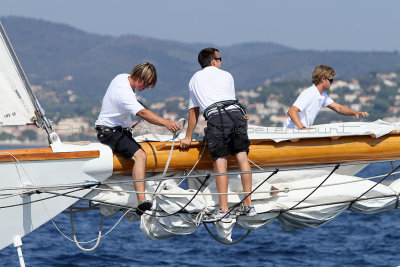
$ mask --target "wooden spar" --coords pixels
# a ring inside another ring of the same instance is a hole
[[[285,141],[277,143],[271,140],[252,140],[250,148],[249,159],[259,166],[266,167],[272,167],[329,164],[368,161],[395,160],[400,158],[400,135],[395,131],[379,138],[373,138],[369,136],[343,136],[338,139],[329,137],[319,138],[306,138],[298,140],[297,142]],[[171,147],[171,142],[143,142],[141,144],[147,155],[147,159],[146,172],[162,172],[168,159]],[[189,150],[182,151],[179,147],[178,141],[175,145],[168,171],[177,171],[190,170],[194,165],[203,149],[204,142],[193,142]],[[130,174],[134,163],[133,160],[128,160],[118,154],[114,156],[114,168],[113,173],[118,174]],[[204,153],[196,168],[197,169],[212,169],[213,164],[211,156],[207,148]],[[228,156],[228,166],[237,167],[234,157]]]
[[[99,151],[84,151],[64,152],[60,152],[54,153],[50,147],[44,148],[32,148],[26,149],[4,150],[0,151],[0,162],[15,162],[17,158],[17,160],[21,162],[24,161],[34,161],[55,160],[69,159],[90,158],[97,158],[101,155]]]

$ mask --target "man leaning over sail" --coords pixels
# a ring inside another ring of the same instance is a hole
[[[132,122],[131,115],[135,115],[155,125],[164,126],[172,132],[177,131],[180,127],[178,123],[174,121],[170,121],[161,117],[144,107],[138,101],[136,97],[136,92],[141,92],[147,88],[154,88],[157,82],[157,73],[155,67],[146,61],[134,67],[129,74],[118,74],[111,82],[102,101],[101,111],[95,125],[97,132],[97,137],[101,143],[108,145],[115,153],[119,153],[129,159],[133,159],[135,163],[132,170],[132,178],[135,180],[145,178],[145,172],[147,157],[145,152],[137,142],[133,138],[130,128]],[[139,214],[151,208],[153,202],[146,200],[144,193],[137,193],[138,204],[137,208]],[[141,192],[145,192],[145,181],[134,182],[135,190]]]
[[[335,73],[332,67],[322,65],[318,65],[314,70],[312,74],[312,79],[313,85],[301,93],[287,113],[289,117],[286,123],[286,128],[311,129],[308,127],[312,126],[315,119],[323,106],[331,109],[340,114],[347,116],[354,116],[358,119],[360,116],[367,117],[370,115],[366,112],[358,112],[337,103],[330,98],[326,92],[330,89]]]

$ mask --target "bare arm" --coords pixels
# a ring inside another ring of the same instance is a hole
[[[168,120],[161,117],[155,113],[147,109],[143,109],[138,112],[137,113],[136,115],[149,122],[156,125],[160,126],[164,126],[169,130],[172,132],[174,132],[181,128],[177,122]]]
[[[288,111],[287,113],[288,115],[291,119],[298,129],[308,129],[310,128],[306,128],[302,123],[298,114],[299,111],[300,113],[300,109],[295,106],[292,106]]]
[[[180,147],[183,148],[189,148],[194,130],[197,124],[199,115],[199,107],[194,107],[189,110],[188,127],[187,129],[185,138],[180,141]]]
[[[369,115],[369,113],[365,112],[358,112],[346,107],[335,102],[334,102],[327,106],[329,108],[338,113],[347,116],[354,116],[358,119],[360,116],[364,117],[368,117]]]

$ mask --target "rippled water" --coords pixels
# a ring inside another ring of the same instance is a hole
[[[254,231],[242,242],[233,246],[225,246],[214,241],[202,226],[194,234],[155,241],[146,239],[142,234],[139,228],[139,223],[130,223],[123,221],[108,235],[102,239],[98,248],[90,253],[82,251],[59,234],[53,225],[49,223],[23,238],[23,252],[27,266],[158,266],[162,265],[177,266],[331,266],[395,266],[400,264],[400,257],[397,252],[400,245],[400,210],[396,210],[373,215],[358,214],[351,212],[345,212],[332,221],[319,228],[285,232],[279,226],[278,221]],[[100,215],[97,210],[76,216],[76,229],[79,240],[87,240],[97,237]],[[0,251],[0,266],[19,266],[16,249],[12,245]],[[362,172],[360,176],[368,176],[389,171],[391,167],[389,163],[375,165]],[[70,236],[71,235],[69,215],[60,213],[55,219],[56,224]],[[106,217],[102,231],[105,232],[118,220],[118,216]],[[234,239],[240,238],[244,231],[235,229]]]

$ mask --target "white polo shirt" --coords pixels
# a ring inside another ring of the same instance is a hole
[[[315,85],[313,85],[302,92],[298,97],[293,105],[300,110],[299,114],[300,120],[305,127],[309,127],[312,126],[315,119],[323,106],[326,107],[334,102],[327,94],[325,91],[321,94]],[[286,128],[297,128],[293,122],[290,117],[289,117],[286,123]]]
[[[132,122],[131,114],[135,115],[144,108],[137,100],[135,92],[132,89],[128,80],[129,74],[119,74],[112,80],[109,86],[103,99],[102,104],[101,111],[95,125],[101,125],[109,127],[113,127],[120,126],[125,128],[130,126]]]
[[[203,111],[209,106],[217,102],[229,100],[235,100],[235,90],[233,77],[230,73],[213,66],[209,66],[195,73],[192,77],[189,83],[189,92],[190,96],[189,105],[189,109],[196,107],[200,107],[200,110]]]

